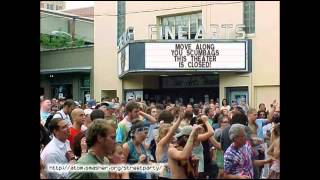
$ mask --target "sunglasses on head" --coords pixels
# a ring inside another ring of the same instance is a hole
[[[141,128],[137,128],[136,131],[137,132],[149,131],[148,130],[150,129],[147,127],[139,127]]]

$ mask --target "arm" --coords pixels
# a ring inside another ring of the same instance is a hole
[[[221,150],[221,144],[218,142],[216,140],[212,135],[209,139],[210,142],[216,149]]]
[[[124,172],[123,174],[122,172],[121,179],[129,179],[129,173],[128,172]]]
[[[175,148],[169,148],[168,152],[168,156],[175,160],[185,160],[189,158],[191,154],[195,138],[196,138],[197,134],[196,130],[194,129],[193,129],[183,150],[184,151],[180,151]]]
[[[209,131],[203,134],[199,134],[197,138],[197,141],[205,141],[209,139],[209,138],[213,136],[214,132],[212,126],[211,127],[208,121],[208,117],[207,116],[203,116],[201,117],[205,124],[206,124],[208,130]]]
[[[259,167],[264,165],[265,164],[273,162],[272,161],[272,159],[268,159],[264,160],[255,160],[253,161],[253,165]]]
[[[144,111],[139,111],[140,116],[141,115],[150,121],[151,124],[153,124],[157,122],[157,120],[152,116],[143,112]]]
[[[224,172],[224,174],[223,178],[226,179],[249,179],[249,177],[247,176],[241,176],[228,174]]]
[[[182,118],[179,118],[173,125],[169,130],[167,134],[159,141],[157,145],[158,147],[162,147],[167,144],[168,144],[170,139],[174,134],[179,126],[182,120]]]
[[[128,143],[124,143],[126,144],[123,144],[123,153],[125,158],[125,162],[126,164],[129,154],[129,150]]]

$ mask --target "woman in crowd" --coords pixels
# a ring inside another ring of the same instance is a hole
[[[273,160],[270,170],[269,174],[268,179],[280,179],[280,123],[279,123],[274,126],[271,136],[271,144],[269,148],[267,153]]]
[[[116,144],[115,148],[113,149],[112,154],[108,156],[108,158],[110,162],[110,164],[114,165],[119,164],[124,164],[126,160],[124,155],[122,146],[120,144]],[[116,172],[112,172],[109,174],[109,178],[114,179],[129,179],[129,174],[127,172],[119,173]]]

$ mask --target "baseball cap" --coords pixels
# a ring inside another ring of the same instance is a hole
[[[73,102],[77,105],[75,106],[79,106],[80,107],[81,106],[79,102],[75,101]]]
[[[93,110],[91,109],[85,109],[84,112],[85,115],[90,115],[91,114]]]
[[[114,109],[114,103],[110,102],[105,102],[98,104],[95,108],[97,109],[103,106],[108,109]]]
[[[188,125],[190,126],[185,126],[181,128],[179,133],[174,136],[177,138],[178,138],[184,135],[190,135],[192,131],[192,126]]]

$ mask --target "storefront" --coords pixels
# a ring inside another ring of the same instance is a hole
[[[219,100],[219,74],[244,73],[251,72],[251,40],[186,40],[161,40],[159,41],[132,41],[123,46],[118,52],[118,74],[120,79],[132,81],[126,78],[132,76],[141,77],[143,86],[141,89],[128,89],[124,88],[124,96],[126,101],[131,97],[140,98],[147,101],[161,102],[166,99],[172,102],[177,101],[184,104],[190,103],[207,102],[211,99]],[[244,97],[248,102],[248,88],[228,88],[227,95],[229,100],[238,100]],[[153,79],[154,89],[148,89],[147,86],[148,77]]]
[[[271,104],[275,98],[279,101],[280,77],[279,67],[280,63],[279,43],[280,39],[279,30],[279,2],[238,1],[234,2],[199,1],[189,2],[185,1],[163,2],[139,2],[121,1],[117,2],[95,2],[95,14],[100,14],[106,12],[117,14],[127,14],[116,16],[95,16],[95,41],[94,64],[94,96],[97,100],[106,95],[110,97],[118,97],[125,102],[131,97],[140,98],[147,101],[161,101],[168,98],[172,102],[179,101],[185,103],[203,101],[214,98],[220,102],[223,98],[227,98],[228,102],[244,100],[252,107],[257,108],[260,103]],[[118,27],[115,30],[109,27]],[[162,9],[155,11],[151,9]]]

